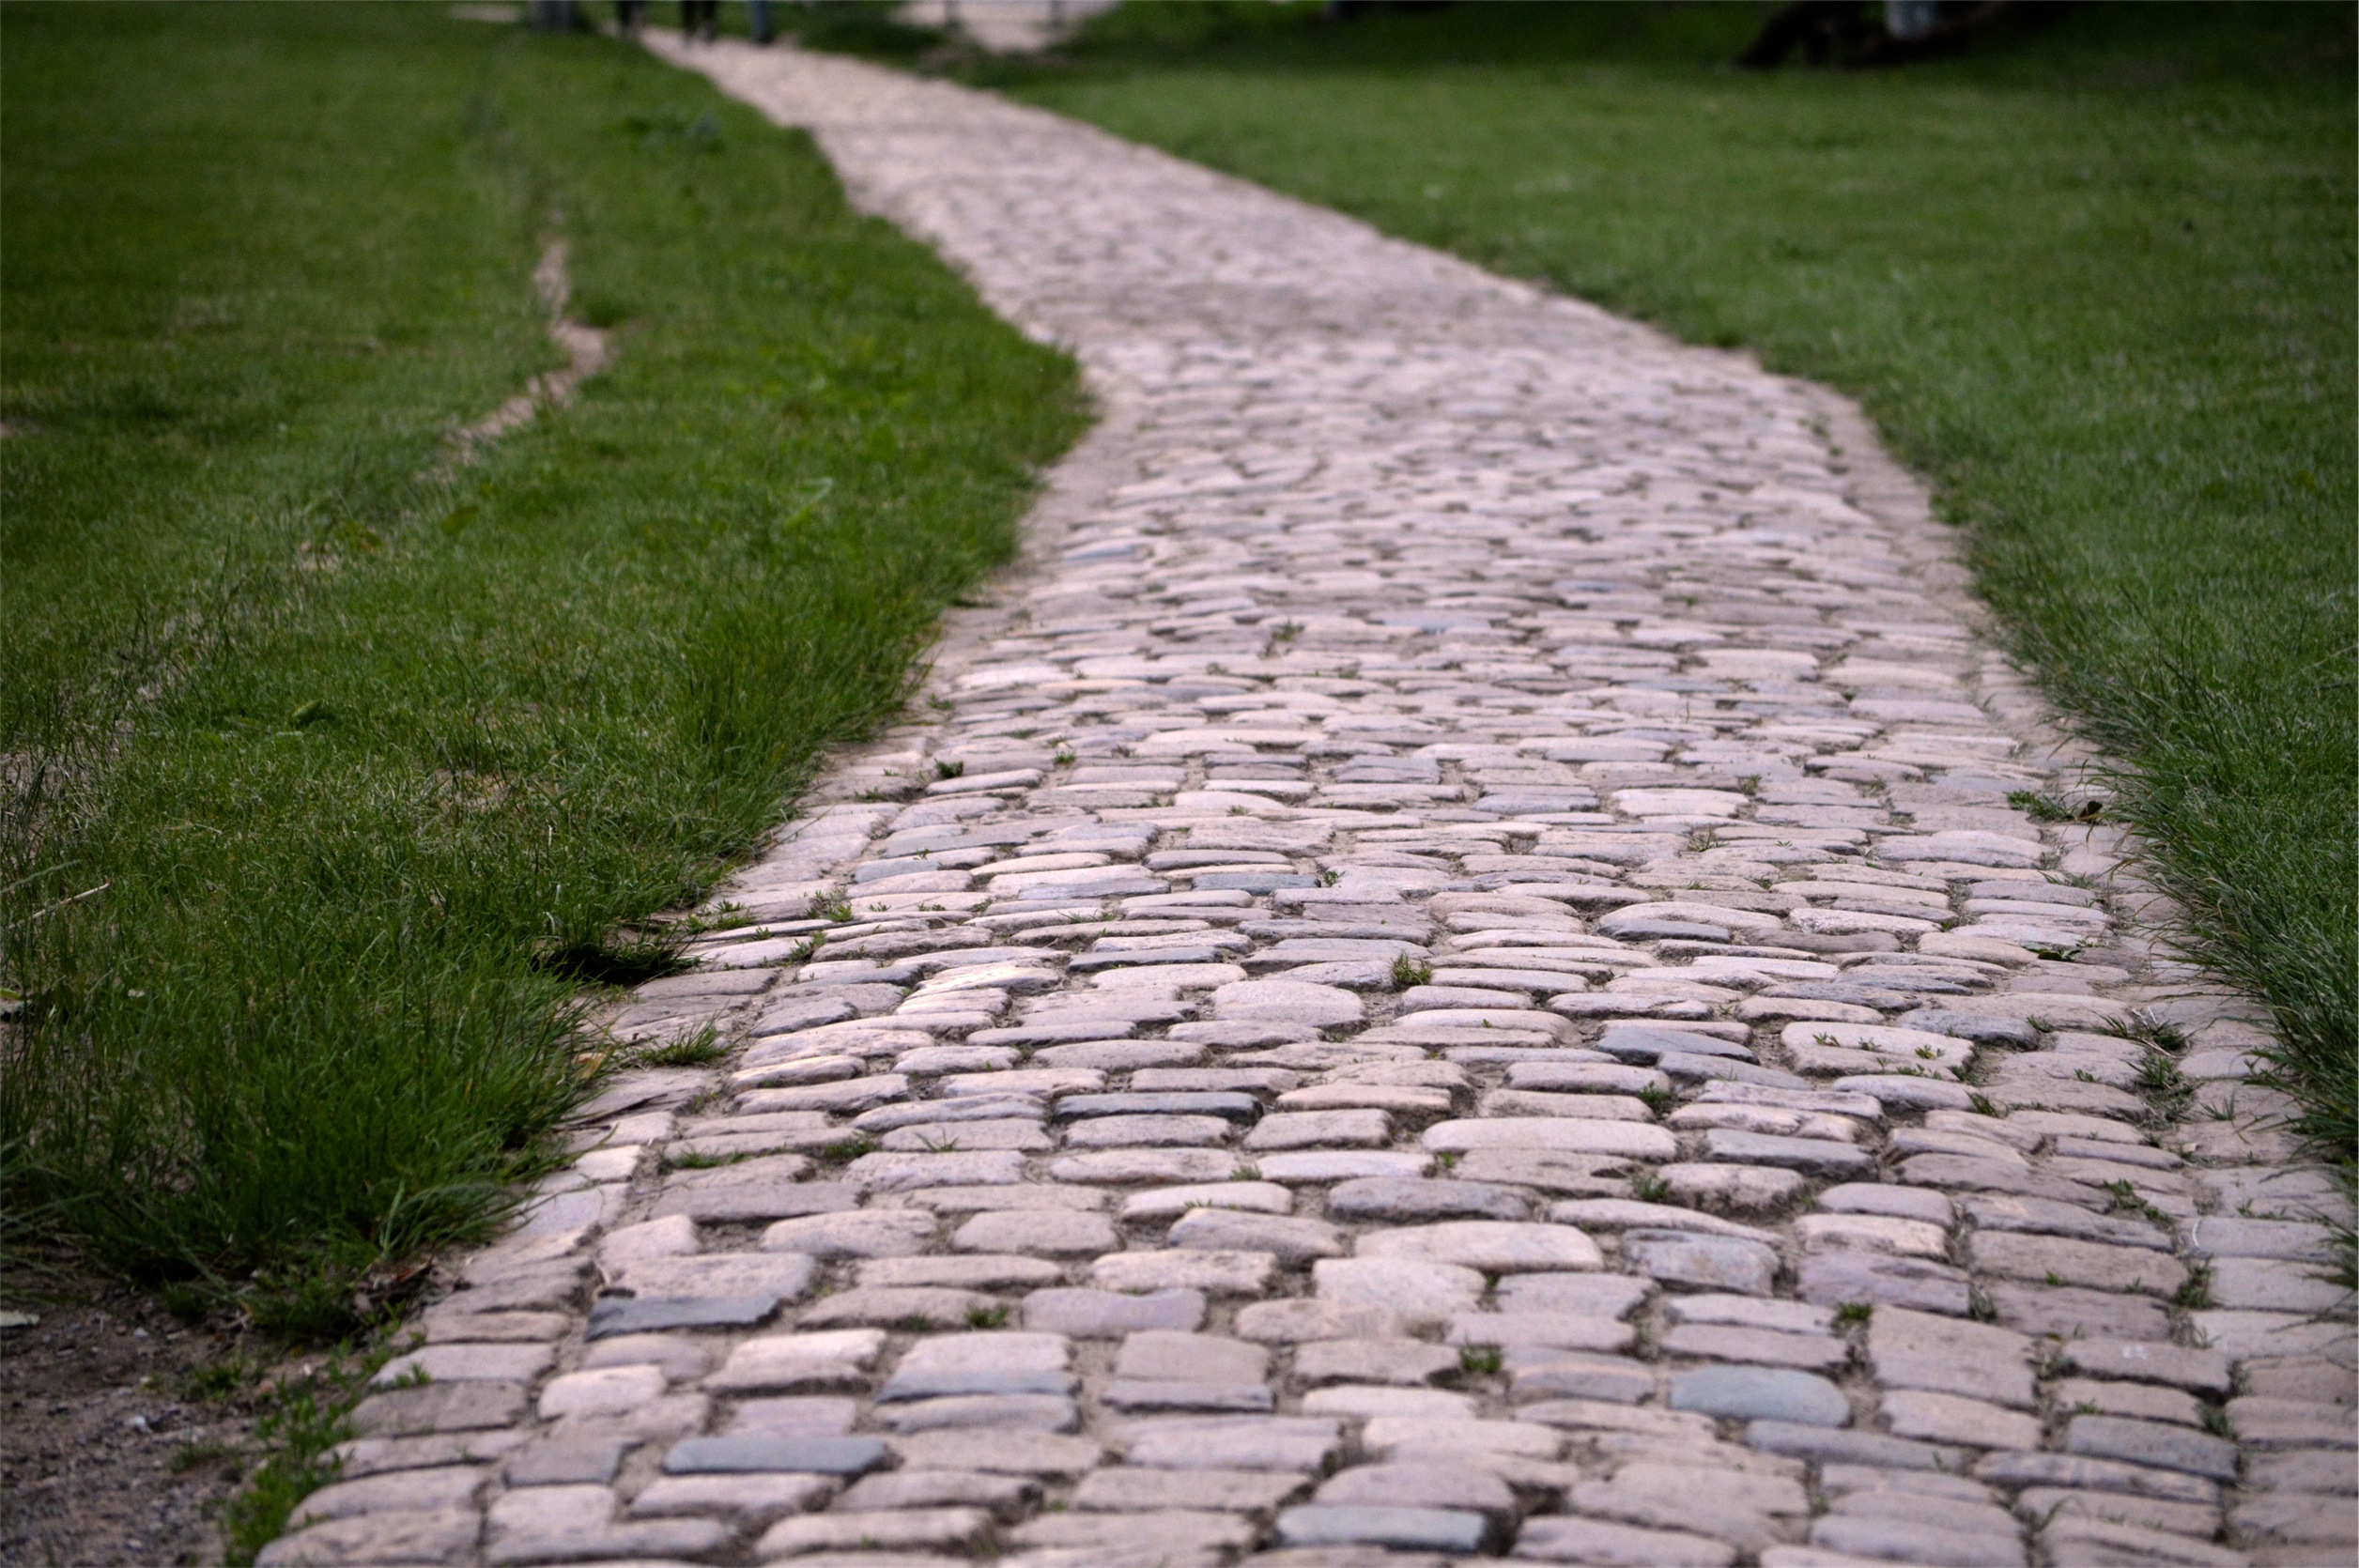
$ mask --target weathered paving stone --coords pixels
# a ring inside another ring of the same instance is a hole
[[[1673,1409],[1692,1410],[1718,1417],[1773,1421],[1821,1426],[1839,1426],[1849,1422],[1851,1407],[1840,1391],[1821,1376],[1789,1369],[1718,1366],[1673,1374],[1668,1399]]]
[[[2170,1315],[2165,1303],[2153,1297],[1991,1280],[1981,1287],[1999,1323],[2017,1331],[2066,1340],[2089,1336],[2151,1341],[2166,1339],[2170,1332]]]
[[[1067,1479],[1087,1472],[1104,1457],[1103,1446],[1090,1438],[1040,1433],[1000,1430],[988,1432],[943,1431],[893,1438],[890,1443],[906,1468],[979,1471]]]
[[[1039,1484],[1029,1477],[968,1470],[916,1468],[870,1473],[852,1484],[837,1500],[845,1511],[856,1513],[909,1508],[967,1506],[985,1508],[1000,1518],[1020,1514],[1039,1499]]]
[[[1073,1505],[1082,1510],[1132,1513],[1163,1510],[1227,1511],[1265,1515],[1309,1488],[1308,1478],[1295,1474],[1210,1469],[1176,1470],[1129,1467],[1098,1469],[1086,1478],[1074,1495]]]
[[[511,1486],[610,1483],[632,1442],[625,1437],[559,1436],[537,1440],[514,1453],[501,1468],[502,1479]]]
[[[1342,1339],[1302,1344],[1295,1352],[1293,1376],[1305,1387],[1333,1382],[1422,1385],[1459,1369],[1463,1361],[1457,1351],[1410,1339]],[[1601,1348],[1621,1348],[1618,1343]]]
[[[741,1393],[818,1391],[862,1385],[885,1345],[885,1333],[877,1329],[856,1329],[824,1332],[801,1332],[749,1339],[737,1345],[707,1385],[716,1391]]]
[[[1319,1299],[1344,1306],[1374,1307],[1388,1311],[1411,1327],[1439,1327],[1455,1314],[1472,1307],[1486,1290],[1483,1275],[1475,1268],[1421,1258],[1356,1258],[1321,1260],[1313,1265],[1314,1287]]]
[[[331,1484],[310,1494],[297,1506],[294,1517],[299,1524],[402,1509],[428,1512],[470,1506],[490,1472],[486,1467],[454,1466],[403,1471]]]
[[[685,1518],[620,1522],[612,1518],[618,1508],[614,1494],[601,1486],[551,1486],[510,1492],[495,1500],[485,1517],[486,1560],[501,1564],[638,1556],[682,1556],[707,1554],[728,1542],[732,1531],[714,1520]]]
[[[1066,1394],[1078,1383],[1070,1370],[1071,1346],[1062,1334],[995,1332],[948,1335],[924,1340],[910,1349],[876,1394],[880,1401],[911,1400],[958,1394]]]
[[[1622,1352],[1635,1345],[1637,1329],[1608,1315],[1565,1312],[1462,1312],[1452,1316],[1444,1338],[1451,1345],[1481,1346],[1547,1346],[1578,1351]]]
[[[2186,1269],[2176,1258],[2143,1248],[2123,1248],[2058,1237],[1977,1232],[1969,1241],[1969,1253],[1976,1268],[2005,1277],[2063,1285],[2172,1297],[2186,1281]]]
[[[1770,1294],[1778,1268],[1777,1253],[1764,1244],[1724,1237],[1669,1231],[1643,1230],[1625,1233],[1621,1250],[1626,1266],[1668,1284],[1764,1296]]]
[[[2109,1564],[2188,1564],[2195,1568],[2239,1568],[2254,1560],[2242,1553],[2167,1532],[2109,1522],[2064,1518],[2052,1521],[2041,1537],[2051,1560]]]
[[[1172,1251],[1112,1253],[1101,1257],[1090,1268],[1090,1283],[1099,1289],[1143,1294],[1191,1289],[1211,1297],[1255,1297],[1265,1293],[1274,1282],[1279,1268],[1275,1254],[1266,1251],[1205,1251],[1180,1249]]]
[[[884,1439],[865,1437],[690,1437],[673,1445],[663,1457],[663,1469],[670,1474],[789,1472],[854,1477],[887,1462],[891,1452]]]
[[[2181,1471],[2053,1453],[1987,1454],[1971,1466],[1974,1476],[1998,1485],[2061,1485],[2189,1503],[2217,1504],[2221,1490],[2215,1483]]]
[[[1808,1181],[1799,1172],[1775,1167],[1716,1164],[1705,1162],[1679,1162],[1662,1166],[1656,1174],[1675,1199],[1707,1208],[1724,1208],[1740,1213],[1756,1213],[1780,1208],[1800,1194]]]
[[[623,1415],[654,1406],[667,1391],[668,1379],[659,1366],[642,1364],[604,1368],[568,1374],[550,1380],[541,1391],[537,1410],[545,1420]]]
[[[1315,1472],[1322,1468],[1340,1445],[1340,1423],[1333,1420],[1301,1417],[1257,1416],[1253,1417],[1177,1418],[1138,1422],[1129,1429],[1125,1456],[1130,1465],[1176,1469],[1222,1468]]]
[[[1496,1120],[1451,1121],[1429,1127],[1421,1140],[1425,1147],[1435,1152],[1462,1154],[1472,1151],[1522,1150],[1665,1161],[1677,1155],[1677,1140],[1667,1130],[1654,1126],[1592,1118],[1510,1117]]]
[[[880,1407],[876,1419],[897,1434],[970,1428],[1072,1433],[1079,1425],[1079,1412],[1072,1399],[1061,1396],[1031,1394],[1004,1395],[954,1395]]]
[[[1528,1520],[1511,1554],[1517,1560],[1598,1565],[1602,1568],[1727,1568],[1738,1560],[1735,1545],[1683,1530],[1644,1529],[1582,1518],[1544,1517]]]
[[[2067,1426],[2063,1445],[2066,1453],[2182,1471],[2221,1481],[2233,1481],[2237,1472],[2236,1445],[2224,1439],[2166,1423],[2099,1415],[2074,1415]]]
[[[2053,1387],[2058,1407],[2080,1412],[2169,1422],[2193,1427],[2201,1425],[2203,1407],[2192,1395],[2179,1390],[2152,1384],[2111,1381],[2094,1378],[2074,1377],[2059,1379]]]
[[[1583,1354],[1552,1346],[1508,1346],[1503,1359],[1509,1377],[1511,1398],[1519,1404],[1570,1399],[1625,1405],[1638,1404],[1655,1395],[1657,1380],[1653,1369],[1642,1362],[1621,1357]]]
[[[1868,1365],[1885,1387],[1962,1394],[2015,1408],[2030,1409],[2034,1403],[2032,1344],[2027,1337],[1996,1328],[1889,1306],[1876,1309],[1868,1327]]]
[[[1045,1514],[1010,1532],[1010,1540],[1019,1546],[1072,1554],[1083,1560],[1136,1560],[1141,1553],[1175,1562],[1212,1561],[1226,1551],[1248,1545],[1257,1532],[1250,1522],[1222,1514],[1165,1510],[1135,1514],[1097,1513]]]
[[[352,1563],[418,1563],[449,1561],[471,1550],[482,1530],[482,1516],[472,1508],[432,1510],[391,1510],[316,1524],[294,1531],[265,1547],[254,1560],[270,1568]]]
[[[1330,1299],[1284,1299],[1257,1302],[1238,1310],[1235,1330],[1241,1337],[1260,1342],[1281,1344],[1395,1337],[1409,1326],[1402,1314],[1380,1303]]]
[[[1317,1258],[1341,1256],[1347,1249],[1347,1239],[1334,1225],[1310,1218],[1267,1215],[1210,1207],[1190,1210],[1175,1222],[1167,1236],[1170,1246],[1194,1250],[1266,1252],[1276,1257],[1284,1267],[1296,1267]]]
[[[1338,1221],[1412,1222],[1460,1218],[1509,1221],[1524,1219],[1530,1208],[1529,1200],[1517,1189],[1467,1180],[1430,1180],[1416,1178],[1365,1177],[1339,1182],[1327,1194],[1327,1212]]]
[[[1850,1347],[1845,1342],[1823,1335],[1791,1333],[1769,1330],[1717,1325],[1686,1325],[1665,1333],[1657,1343],[1667,1355],[1796,1368],[1821,1372],[1841,1368],[1850,1358]]]
[[[1960,1530],[1912,1518],[1829,1514],[1812,1524],[1812,1545],[1844,1555],[1842,1560],[1893,1560],[1957,1565],[1961,1568],[2021,1568],[2028,1559],[2017,1539],[1987,1530]]]
[[[1204,1292],[1192,1288],[1178,1288],[1133,1294],[1099,1289],[1055,1288],[1031,1292],[1024,1300],[1021,1315],[1025,1328],[1083,1338],[1114,1337],[1143,1330],[1193,1330],[1204,1321],[1208,1306]]]
[[[353,1430],[361,1437],[393,1437],[513,1426],[529,1403],[526,1385],[511,1382],[460,1382],[393,1390],[365,1398],[352,1412]]]
[[[1580,1483],[1568,1493],[1568,1504],[1582,1513],[1606,1516],[1642,1526],[1691,1530],[1755,1550],[1765,1549],[1785,1532],[1776,1516],[1806,1514],[1810,1503],[1797,1477],[1763,1472],[1774,1467],[1758,1459],[1726,1466],[1682,1456],[1681,1463],[1642,1462],[1621,1465],[1610,1482]]]
[[[625,1512],[632,1518],[673,1516],[718,1515],[741,1526],[762,1526],[818,1505],[835,1489],[836,1482],[829,1476],[794,1474],[744,1474],[727,1475],[661,1476],[634,1495]]]
[[[1595,1242],[1578,1228],[1567,1225],[1474,1220],[1377,1230],[1361,1238],[1357,1255],[1368,1259],[1416,1259],[1456,1265],[1491,1274],[1599,1268],[1603,1259]]]
[[[994,1299],[978,1291],[948,1286],[876,1286],[861,1285],[823,1299],[802,1312],[798,1320],[805,1329],[825,1330],[861,1327],[925,1330],[951,1328],[968,1323],[975,1315],[994,1311]]]
[[[1966,1451],[1896,1437],[1854,1427],[1842,1429],[1770,1420],[1754,1420],[1744,1429],[1747,1445],[1767,1453],[1830,1464],[1854,1464],[1898,1471],[1932,1471],[1946,1474],[1962,1469],[1972,1456]]]
[[[1887,1427],[1896,1436],[1966,1447],[2025,1450],[2037,1448],[2041,1437],[2038,1419],[1981,1401],[1952,1394],[1893,1390],[1883,1394],[1882,1403]]]
[[[978,1214],[958,1227],[949,1243],[958,1250],[979,1253],[1025,1253],[1057,1257],[1092,1256],[1119,1247],[1118,1235],[1110,1222],[1101,1215],[1080,1213],[1054,1214],[1002,1212]]]
[[[1420,1550],[1459,1553],[1478,1552],[1489,1531],[1488,1521],[1480,1514],[1456,1510],[1366,1504],[1318,1505],[1289,1509],[1279,1515],[1276,1528],[1277,1540],[1289,1546],[1367,1545],[1393,1550]]]
[[[371,1385],[381,1388],[400,1386],[407,1380],[420,1379],[436,1382],[492,1381],[530,1379],[549,1367],[555,1358],[552,1346],[535,1344],[457,1344],[431,1345],[390,1360],[376,1375]]]
[[[781,1520],[762,1536],[754,1549],[764,1560],[797,1558],[820,1552],[943,1551],[964,1555],[964,1549],[988,1539],[993,1521],[988,1512],[974,1508],[918,1508],[871,1512],[835,1512]]]
[[[1972,1310],[1972,1290],[1964,1270],[1920,1259],[1839,1253],[1804,1257],[1797,1271],[1798,1293],[1805,1301],[1829,1306],[1858,1305],[1899,1308],[1961,1316]]]
[[[726,1068],[633,1071],[586,1109],[578,1159],[424,1317],[426,1387],[375,1391],[324,1511],[266,1560],[797,1560],[882,1568],[998,1552],[1041,1568],[1253,1561],[1312,1568],[1474,1557],[1592,1563],[2221,1562],[2350,1555],[2351,1327],[2318,1316],[2335,1187],[2247,1117],[2151,1129],[2132,1009],[2185,1027],[2198,1109],[2245,1095],[2261,1034],[2162,952],[2110,824],[2035,824],[2012,797],[2075,789],[2027,687],[1966,625],[1920,494],[1835,400],[1032,111],[834,57],[663,43],[777,118],[811,123],[852,192],[946,250],[1003,315],[1076,350],[1110,418],[1048,481],[1029,568],[951,623],[920,713],[840,761],[724,896],[763,925],[698,941],[699,971],[640,988],[616,1038],[751,1039]]]

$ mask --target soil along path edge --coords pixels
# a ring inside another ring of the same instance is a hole
[[[2283,1107],[2242,1084],[2261,1035],[2231,997],[2166,960],[2111,830],[2035,822],[2017,802],[2079,786],[2038,700],[1984,644],[1922,495],[1840,400],[1048,115],[834,58],[650,40],[783,123],[809,126],[856,199],[933,242],[1010,320],[1081,357],[1108,417],[1050,479],[1025,571],[949,630],[924,720],[839,763],[804,816],[717,901],[748,923],[700,945],[701,970],[642,988],[615,1032],[646,1039],[717,1027],[737,1047],[724,1068],[632,1074],[594,1107],[582,1160],[424,1320],[428,1341],[362,1409],[344,1473],[264,1562],[712,1556],[891,1561],[1003,1548],[1027,1563],[1357,1561],[1386,1550],[1564,1560],[2305,1560],[2349,1547],[2353,1340],[2342,1292],[2320,1279],[2337,1197],[2264,1122]]]

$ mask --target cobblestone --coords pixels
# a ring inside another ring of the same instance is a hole
[[[1987,642],[1923,497],[1838,399],[1051,116],[841,60],[718,44],[680,56],[778,120],[812,127],[854,197],[941,248],[1002,315],[1081,359],[1106,417],[1048,480],[1024,568],[950,623],[918,716],[846,756],[710,911],[693,973],[648,984],[609,1027],[621,1039],[717,1030],[729,1063],[626,1074],[585,1112],[582,1158],[424,1318],[428,1340],[360,1407],[342,1481],[309,1499],[263,1562],[779,1560],[874,1568],[1000,1553],[1027,1565],[1438,1563],[1489,1555],[1589,1564],[2309,1562],[2350,1551],[2354,1359],[2348,1306],[2317,1278],[2342,1200],[2259,1124],[2284,1102],[2244,1082],[2261,1030],[2131,915],[2154,901],[2113,827],[2033,821],[2026,796],[2088,789],[2081,752]],[[2184,1031],[2182,1071],[2233,1115],[2170,1124],[2138,1092],[2159,1019]]]

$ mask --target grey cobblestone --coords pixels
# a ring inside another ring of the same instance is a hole
[[[625,1073],[585,1113],[581,1161],[426,1318],[425,1388],[386,1387],[362,1406],[345,1472],[262,1561],[788,1560],[879,1568],[994,1551],[1023,1564],[1539,1561],[1645,1564],[2312,1562],[2350,1556],[2354,1360],[2349,1309],[2315,1278],[2338,1197],[2262,1124],[2283,1102],[2245,1083],[2260,1030],[2136,918],[2153,901],[2113,828],[2033,821],[2024,794],[2091,789],[2026,684],[1987,644],[1923,497],[1839,400],[1047,115],[844,61],[717,44],[683,57],[779,120],[812,127],[856,199],[936,244],[1006,316],[1083,361],[1106,418],[1049,480],[1024,571],[950,625],[920,719],[850,755],[712,908],[699,972],[645,986],[609,1028],[624,1040],[722,1032],[726,1068]],[[2201,1115],[2172,1124],[2139,1096],[2159,1020],[2182,1029]]]

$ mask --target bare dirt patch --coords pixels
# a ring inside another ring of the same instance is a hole
[[[224,1548],[216,1518],[252,1458],[248,1378],[224,1371],[238,1364],[239,1336],[184,1325],[131,1291],[85,1283],[41,1300],[10,1299],[9,1310],[39,1314],[39,1323],[0,1330],[0,1562],[29,1565],[199,1564],[222,1562]]]

